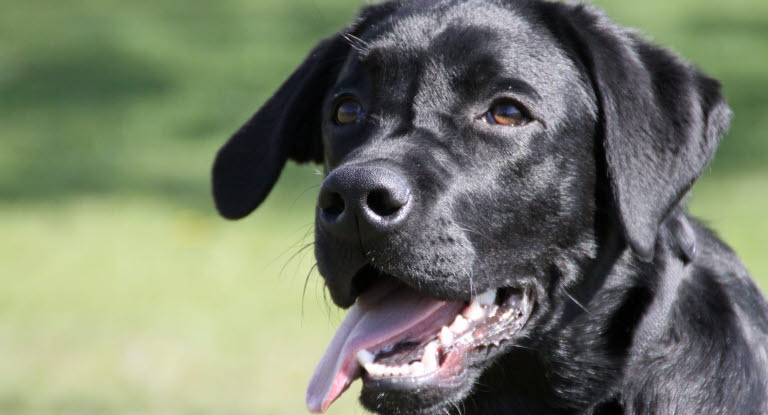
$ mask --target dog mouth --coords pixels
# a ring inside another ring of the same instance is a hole
[[[482,352],[501,345],[514,337],[526,323],[533,309],[529,291],[507,287],[488,290],[475,296],[469,301],[444,301],[426,296],[390,277],[372,286],[357,298],[324,353],[310,381],[306,396],[307,408],[314,413],[322,413],[358,378],[363,378],[365,388],[386,391],[422,390],[429,387],[450,389],[462,384],[464,371],[481,356]]]

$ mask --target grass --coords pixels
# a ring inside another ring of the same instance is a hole
[[[296,194],[270,202],[256,217],[237,224],[228,224],[213,215],[160,203],[152,199],[125,197],[76,198],[56,206],[27,204],[0,209],[5,236],[0,243],[0,262],[5,279],[0,294],[0,398],[0,413],[21,414],[190,414],[294,414],[303,412],[303,388],[340,314],[328,311],[315,277],[310,280],[304,300],[302,290],[312,251],[305,250],[293,260],[288,260],[308,238],[311,209],[309,196],[299,198],[300,206],[286,215],[284,208]],[[355,401],[351,394],[336,413],[348,413]]]
[[[214,152],[225,137],[252,113],[320,37],[328,35],[349,19],[358,3],[350,0],[296,1],[234,0],[228,2],[80,0],[69,1],[37,0],[0,5],[0,228],[0,414],[303,414],[303,391],[309,376],[342,314],[327,306],[316,276],[311,277],[303,299],[304,280],[311,266],[311,248],[299,251],[311,239],[312,203],[318,178],[309,167],[291,167],[265,205],[245,221],[230,224],[215,216],[208,194],[208,171]],[[721,80],[737,117],[715,161],[693,193],[691,208],[732,244],[763,288],[768,288],[768,219],[763,212],[768,204],[768,72],[768,4],[757,0],[736,3],[652,0],[645,2],[599,1],[616,20],[651,33],[657,42],[675,49]],[[328,412],[335,414],[361,413],[351,392]]]

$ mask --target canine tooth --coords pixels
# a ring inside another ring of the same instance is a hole
[[[436,371],[438,368],[438,363],[436,357],[435,357],[428,359],[424,364],[424,369],[425,373],[430,373]]]
[[[462,333],[469,328],[469,324],[465,318],[461,315],[457,315],[453,323],[451,324],[450,329],[453,333],[458,334]]]
[[[365,349],[361,349],[356,355],[357,360],[359,364],[365,367],[367,365],[373,362],[375,357],[373,353],[370,352]]]
[[[450,347],[453,344],[454,336],[453,332],[447,327],[443,326],[439,335],[439,339],[441,344],[444,348]]]
[[[469,306],[462,311],[462,315],[468,319],[474,321],[482,319],[485,313],[481,305],[476,301],[472,301]]]
[[[490,305],[494,303],[496,298],[496,290],[492,289],[489,289],[476,297],[475,300],[476,301],[482,305]]]
[[[500,308],[496,305],[492,305],[494,306],[491,306],[488,316],[491,317],[495,316],[499,309]]]
[[[421,361],[427,373],[437,370],[439,365],[438,358],[438,350],[439,346],[438,342],[433,341],[426,346]]]

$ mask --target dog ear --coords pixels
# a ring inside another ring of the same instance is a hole
[[[712,158],[719,141],[729,127],[731,112],[720,90],[720,84],[671,53],[649,43],[635,32],[619,26],[591,7],[581,4],[571,5],[570,22],[578,43],[577,48],[589,73],[599,102],[603,145],[613,200],[628,244],[643,260],[653,259],[659,227],[671,210],[677,205]]]
[[[322,162],[323,156],[321,133],[322,112],[321,108],[325,95],[336,80],[339,69],[350,52],[358,31],[390,12],[391,5],[377,5],[364,8],[356,21],[345,30],[321,42],[311,51],[306,59],[247,123],[240,128],[218,152],[212,170],[212,187],[215,204],[221,215],[230,219],[239,219],[249,214],[263,202],[277,180],[288,158],[300,162]]]
[[[323,41],[310,53],[306,59],[251,119],[240,128],[219,151],[214,162],[212,173],[213,194],[216,206],[221,215],[230,219],[237,219],[246,216],[262,203],[277,180],[287,158],[302,162],[309,161],[322,162],[322,150],[320,134],[321,106],[324,95],[335,77],[334,66],[344,59],[350,47],[338,35]]]

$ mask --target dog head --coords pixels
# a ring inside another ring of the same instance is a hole
[[[318,45],[275,94],[219,151],[213,170],[213,193],[222,216],[239,219],[254,210],[269,193],[287,159],[323,163],[326,174],[318,195],[315,241],[318,268],[336,305],[352,308],[324,355],[307,390],[308,408],[322,412],[360,375],[364,382],[361,401],[369,409],[385,413],[439,413],[467,397],[486,369],[527,342],[551,340],[549,322],[568,288],[586,279],[607,245],[626,247],[634,258],[651,261],[656,251],[660,226],[712,157],[730,114],[717,82],[585,5],[528,1],[441,1],[411,0],[366,6],[352,25]]]

